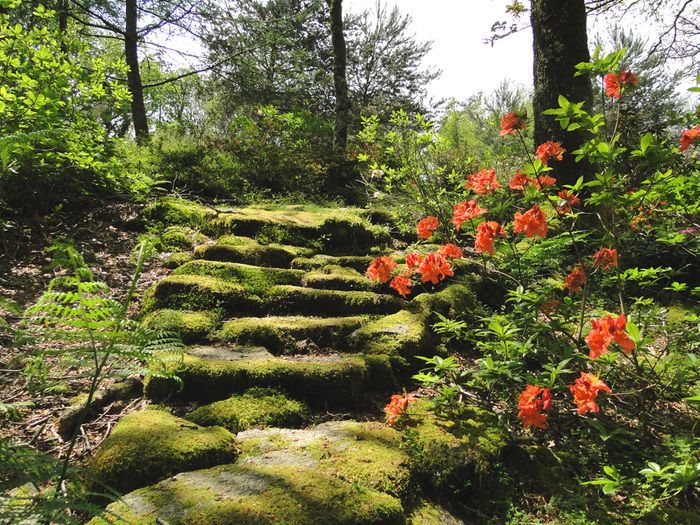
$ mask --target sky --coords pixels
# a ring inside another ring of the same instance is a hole
[[[452,98],[462,101],[479,91],[490,92],[505,78],[528,87],[532,85],[532,68],[533,56],[531,31],[527,29],[496,42],[493,47],[483,42],[490,34],[490,28],[496,20],[507,20],[503,9],[507,2],[503,0],[383,0],[389,6],[397,5],[402,13],[410,15],[413,20],[412,27],[418,41],[433,40],[433,47],[424,62],[442,70],[442,75],[429,86],[429,95],[437,99]],[[377,0],[345,0],[343,4],[345,11],[360,12],[374,7]]]

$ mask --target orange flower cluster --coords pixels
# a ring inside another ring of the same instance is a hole
[[[456,230],[459,231],[462,224],[468,220],[475,218],[487,212],[487,210],[479,206],[475,199],[461,202],[454,205],[452,222],[456,225]]]
[[[566,289],[572,294],[576,294],[580,291],[587,281],[587,276],[583,268],[579,266],[577,266],[567,275],[564,287]]]
[[[635,344],[625,331],[626,327],[626,315],[620,314],[616,319],[609,315],[605,318],[595,319],[591,319],[592,329],[586,337],[585,340],[589,347],[589,358],[596,359],[606,353],[611,342],[615,342],[622,348],[624,352],[628,353],[635,348]]]
[[[411,293],[412,289],[413,283],[410,277],[411,271],[410,269],[406,274],[402,275],[398,275],[394,276],[389,286],[397,292],[397,293],[405,298]]]
[[[607,96],[619,99],[621,96],[623,86],[628,85],[638,85],[638,80],[637,75],[629,70],[625,70],[618,73],[609,73],[604,76],[605,87]]]
[[[549,160],[553,159],[561,161],[563,158],[563,154],[566,150],[561,147],[561,142],[547,141],[539,146],[536,151],[535,156],[540,159],[543,165],[547,166],[549,161]]]
[[[553,185],[557,182],[556,178],[550,176],[545,174],[539,175],[531,182],[539,189],[541,189],[549,187]]]
[[[603,391],[609,394],[611,390],[605,383],[596,376],[592,374],[582,372],[581,375],[569,388],[574,397],[574,402],[577,407],[578,414],[583,415],[589,412],[599,412],[599,407],[595,400],[599,391]]]
[[[679,150],[683,151],[687,150],[690,146],[694,144],[700,136],[700,126],[696,126],[690,129],[682,131],[680,139],[680,143]]]
[[[398,265],[391,257],[385,256],[380,256],[373,260],[370,264],[366,272],[366,275],[369,279],[385,283],[391,279],[391,271]]]
[[[424,258],[420,253],[414,252],[407,255],[405,259],[409,271],[412,271],[418,267]]]
[[[497,236],[506,237],[506,233],[503,227],[498,222],[492,221],[484,221],[479,224],[477,228],[477,233],[475,239],[475,248],[477,252],[482,253],[494,254],[494,241]]]
[[[572,206],[580,206],[580,200],[578,196],[574,194],[570,193],[566,190],[562,190],[556,195],[561,199],[557,204],[557,209],[562,213],[569,213]]]
[[[500,136],[511,135],[515,135],[519,129],[524,129],[526,125],[524,121],[527,117],[526,113],[520,114],[516,112],[511,112],[504,114],[501,120],[501,125]]]
[[[531,209],[524,213],[518,212],[515,214],[513,231],[516,233],[524,232],[527,237],[539,236],[543,238],[547,236],[547,227],[545,214],[538,205],[534,205]]]
[[[439,222],[437,217],[432,216],[428,216],[419,221],[417,225],[417,232],[418,236],[422,239],[427,239],[431,237],[434,232],[439,226]]]
[[[463,258],[463,250],[454,244],[450,243],[447,243],[439,248],[438,253],[448,258],[459,259]]]
[[[467,181],[464,188],[473,190],[477,195],[485,195],[492,192],[502,187],[497,180],[494,168],[489,170],[484,169],[467,176]]]
[[[513,190],[517,190],[524,191],[528,185],[533,183],[533,180],[527,176],[524,172],[518,171],[510,182],[508,187]]]
[[[544,430],[547,426],[546,422],[548,417],[544,412],[550,410],[552,406],[551,395],[549,388],[544,388],[537,385],[527,385],[525,389],[520,395],[518,401],[518,417],[522,422],[525,429],[533,426]]]
[[[437,284],[446,277],[454,275],[452,265],[447,261],[445,256],[437,252],[426,255],[418,265],[418,270],[421,274],[421,279],[422,283],[429,282],[433,284]]]
[[[618,257],[616,249],[611,249],[603,247],[593,254],[594,264],[595,267],[600,267],[604,269],[607,269],[613,266],[618,268]]]
[[[391,395],[390,402],[385,406],[384,410],[387,417],[388,424],[393,425],[399,415],[405,413],[410,403],[417,401],[415,394],[408,394],[404,396],[398,395]]]

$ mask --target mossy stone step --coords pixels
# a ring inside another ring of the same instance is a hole
[[[310,271],[303,276],[302,281],[302,285],[312,288],[322,289],[371,291],[379,292],[389,290],[389,286],[370,280],[364,275],[353,269],[336,265],[329,265],[318,269]]]
[[[423,309],[413,308],[409,310],[402,310],[394,314],[377,319],[367,323],[353,333],[348,342],[348,346],[354,347],[356,351],[368,354],[380,354],[403,358],[406,365],[415,365],[415,356],[426,350],[428,345],[431,341],[431,333],[429,323],[430,312]]]
[[[205,428],[161,410],[147,409],[124,416],[102,443],[90,459],[89,466],[93,488],[103,491],[105,487],[123,493],[151,484],[179,472],[233,462],[238,455],[235,436],[224,428],[216,426]]]
[[[273,285],[301,285],[304,273],[298,270],[279,268],[264,267],[239,263],[199,260],[195,260],[181,266],[173,272],[173,275],[198,275],[218,278],[228,282],[241,285],[247,292],[260,296],[265,296]]]
[[[222,341],[246,345],[259,345],[265,347],[275,354],[294,353],[301,353],[300,341],[310,342],[319,348],[325,348],[346,349],[348,336],[368,321],[368,317],[356,316],[323,318],[315,317],[293,316],[271,316],[269,317],[246,317],[225,321],[220,331],[216,333],[216,338]]]
[[[270,313],[285,314],[297,314],[301,312],[310,315],[340,316],[345,315],[378,314],[385,314],[397,312],[405,305],[404,301],[393,295],[362,291],[346,291],[313,289],[295,286],[282,285],[271,287],[268,299],[268,309]]]
[[[255,427],[259,428],[272,426],[297,428],[309,422],[309,409],[304,403],[290,399],[278,390],[266,388],[253,388],[240,395],[234,395],[227,399],[199,407],[187,416],[187,419],[203,426],[221,426],[234,433]]]
[[[327,266],[338,266],[350,268],[364,275],[365,272],[375,256],[365,255],[355,255],[335,256],[324,254],[318,254],[311,257],[299,257],[293,260],[291,264],[292,268],[304,270],[308,271],[321,269]]]
[[[399,525],[404,523],[404,513],[400,500],[381,492],[370,490],[359,490],[350,483],[319,470],[301,466],[235,464],[221,466],[210,469],[183,473],[150,487],[144,488],[125,496],[121,501],[111,504],[103,515],[90,521],[88,525],[158,525],[165,523],[172,525],[232,525],[236,524],[255,525]]]
[[[197,258],[214,261],[233,262],[262,266],[282,268],[289,268],[292,260],[299,257],[314,255],[313,249],[275,244],[263,245],[253,239],[228,235],[219,238],[216,244],[199,245],[195,251]]]
[[[279,428],[255,429],[240,432],[237,437],[241,445],[240,465],[249,464],[270,466],[294,465],[314,468],[348,481],[362,488],[381,491],[406,501],[414,488],[411,469],[412,459],[402,446],[403,439],[400,433],[387,425],[377,422],[332,421],[309,428],[296,430]]]
[[[189,311],[166,309],[162,309],[151,312],[143,320],[143,325],[148,328],[153,329],[176,333],[180,335],[184,343],[189,344],[206,340],[209,335],[216,329],[219,319],[219,315],[215,312],[209,311]]]
[[[190,350],[181,361],[170,365],[182,381],[182,385],[172,379],[155,376],[146,377],[144,393],[151,399],[163,400],[171,397],[202,402],[220,400],[254,387],[267,387],[278,388],[294,398],[303,400],[316,407],[338,407],[353,408],[359,406],[363,396],[369,393],[387,392],[397,387],[390,362],[386,356],[344,355],[340,354],[287,357],[274,357],[262,348],[199,347]]]

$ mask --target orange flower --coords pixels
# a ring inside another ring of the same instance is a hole
[[[690,129],[682,131],[680,139],[680,143],[679,150],[684,151],[694,144],[700,135],[700,126],[696,126]]]
[[[580,200],[578,196],[570,193],[566,190],[561,190],[557,195],[561,200],[557,204],[557,209],[562,213],[568,213],[571,211],[571,207],[580,205]]]
[[[477,228],[477,233],[475,239],[475,248],[477,252],[482,253],[494,254],[494,241],[497,235],[505,237],[506,233],[502,226],[498,222],[492,221],[486,221],[479,224]]]
[[[610,343],[614,341],[622,348],[624,352],[628,353],[635,348],[635,342],[625,333],[626,325],[626,315],[620,314],[616,319],[609,315],[607,317],[598,319],[592,319],[591,322],[593,328],[585,338],[590,350],[589,355],[591,359],[596,359],[601,355],[607,352]]]
[[[418,236],[422,239],[427,239],[431,237],[434,231],[438,228],[439,224],[438,218],[433,216],[429,216],[419,221],[417,225],[417,230]]]
[[[585,272],[583,268],[579,266],[575,266],[572,272],[567,275],[566,280],[564,287],[566,289],[572,294],[578,293],[582,289],[583,285],[587,282],[587,277]]]
[[[366,272],[366,276],[371,280],[378,281],[385,283],[391,279],[391,271],[398,265],[391,257],[385,256],[380,256],[371,262]]]
[[[487,170],[485,169],[478,172],[470,174],[467,178],[465,186],[466,189],[472,189],[477,195],[484,195],[492,192],[502,187],[496,179],[495,170],[493,169]]]
[[[405,260],[409,270],[411,272],[416,268],[417,268],[423,259],[422,255],[416,252],[414,252],[406,256]]]
[[[527,385],[525,389],[520,395],[518,401],[518,417],[523,423],[523,427],[527,429],[532,426],[542,429],[547,427],[546,423],[548,416],[542,412],[550,410],[552,405],[551,394],[549,388],[543,388],[536,385]]]
[[[594,267],[600,267],[604,269],[610,268],[611,266],[618,267],[618,257],[616,249],[610,249],[605,247],[601,247],[598,251],[593,254],[594,262]]]
[[[468,220],[479,216],[487,212],[487,210],[479,206],[475,199],[468,201],[464,201],[454,205],[452,222],[454,223],[458,232],[462,224]]]
[[[440,247],[439,252],[441,254],[448,258],[459,259],[463,257],[463,250],[454,244],[450,243],[446,243],[446,244]]]
[[[394,276],[389,286],[399,294],[405,298],[410,294],[413,284],[412,280],[410,278],[410,269],[407,274],[403,275],[398,275]]]
[[[415,394],[408,394],[404,396],[398,395],[392,395],[389,403],[386,405],[384,410],[386,414],[389,425],[393,425],[399,415],[405,413],[410,403],[417,401]]]
[[[518,171],[510,182],[509,184],[509,188],[515,190],[519,190],[524,191],[527,185],[532,184],[534,181],[521,171]]]
[[[547,141],[539,146],[536,151],[535,156],[540,159],[543,165],[547,166],[550,159],[553,159],[561,161],[563,158],[563,154],[566,150],[561,147],[561,142]]]
[[[632,84],[634,85],[638,84],[638,80],[637,75],[628,70],[625,70],[618,74],[611,72],[605,75],[604,80],[607,97],[614,97],[618,99],[621,97],[622,89],[624,85]]]
[[[609,394],[611,390],[605,383],[596,376],[592,374],[582,372],[580,377],[576,379],[574,383],[569,386],[570,390],[574,397],[574,402],[577,406],[578,414],[582,415],[588,412],[599,412],[599,407],[595,400],[599,391],[603,391]]]
[[[523,232],[529,237],[539,236],[543,238],[546,237],[547,231],[547,227],[545,214],[537,204],[523,214],[519,212],[515,214],[513,231],[516,233]]]
[[[502,116],[501,125],[500,136],[511,135],[515,135],[519,129],[525,129],[525,124],[524,119],[528,118],[527,117],[526,113],[519,114],[516,112],[509,112]]]
[[[447,262],[445,256],[436,252],[427,255],[420,264],[418,269],[421,274],[421,282],[430,282],[437,285],[445,277],[454,275],[451,264]]]
[[[540,175],[536,177],[533,181],[533,183],[538,189],[542,189],[553,185],[557,182],[556,178],[550,176],[546,175]]]

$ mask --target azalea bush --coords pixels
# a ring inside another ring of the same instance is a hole
[[[457,196],[446,218],[443,201],[420,209],[436,211],[416,222],[416,233],[421,241],[406,250],[404,265],[387,256],[378,257],[368,268],[367,277],[389,284],[401,296],[409,298],[421,284],[438,285],[455,273],[456,259],[474,257],[481,259],[485,276],[504,288],[507,302],[475,328],[465,327],[456,320],[441,319],[440,329],[477,351],[427,359],[428,367],[415,377],[432,394],[435,413],[454,420],[467,399],[497,413],[510,432],[527,434],[534,440],[591,454],[603,476],[583,482],[600,486],[608,493],[623,492],[631,496],[631,511],[642,514],[673,499],[696,504],[700,482],[700,444],[696,432],[700,372],[697,304],[700,292],[696,276],[700,209],[700,130],[696,113],[687,115],[683,129],[674,136],[641,135],[634,150],[620,145],[619,108],[624,97],[634,97],[637,75],[618,66],[624,52],[616,52],[578,66],[578,73],[596,77],[607,100],[605,113],[591,114],[579,103],[559,97],[559,107],[547,110],[566,131],[585,132],[587,139],[577,151],[565,151],[559,142],[546,142],[531,150],[523,137],[527,116],[515,110],[502,116],[500,135],[521,144],[529,160],[517,172],[504,175],[487,166],[463,178],[461,191],[419,192],[422,198],[444,201],[446,195]],[[571,185],[560,185],[551,168],[567,154],[592,164],[595,175]],[[404,179],[419,187],[430,167],[405,164],[390,171],[383,165],[372,166],[391,182],[384,187],[389,192]],[[385,409],[392,425],[410,411],[410,398],[395,396]],[[665,258],[671,265],[657,266],[639,264]],[[673,438],[685,444],[674,450],[668,441]],[[620,444],[637,447],[633,458]]]

